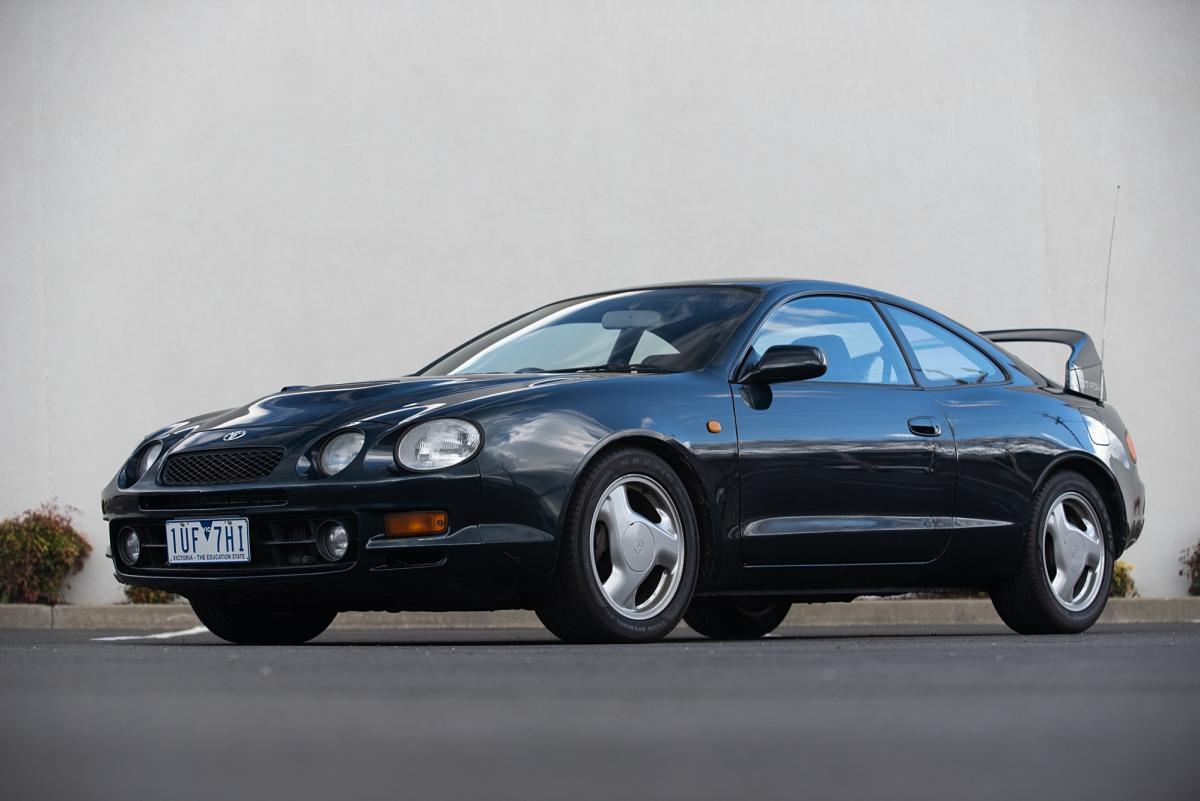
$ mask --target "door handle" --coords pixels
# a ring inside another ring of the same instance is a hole
[[[941,426],[933,417],[915,417],[908,420],[908,428],[915,435],[927,437],[937,437],[941,435]]]

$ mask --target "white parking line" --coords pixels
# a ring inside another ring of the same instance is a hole
[[[207,632],[207,628],[202,625],[196,627],[184,630],[165,632],[146,635],[130,635],[94,638],[91,641],[98,642],[105,642],[148,639],[167,639],[194,635]]]

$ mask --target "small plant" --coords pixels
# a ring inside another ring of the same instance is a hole
[[[1200,595],[1200,543],[1181,552],[1180,561],[1183,565],[1178,573],[1182,576],[1189,580],[1188,594],[1193,596]]]
[[[1138,598],[1138,593],[1133,575],[1133,565],[1124,561],[1115,561],[1113,569],[1113,576],[1108,597],[1129,598]]]
[[[177,599],[177,595],[166,591],[145,587],[125,585],[124,592],[129,603],[138,604],[163,604],[172,603]]]
[[[46,504],[37,509],[0,521],[0,603],[59,603],[66,579],[81,570],[92,546],[72,524],[70,513],[52,504]]]

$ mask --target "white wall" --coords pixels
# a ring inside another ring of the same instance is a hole
[[[282,385],[398,376],[494,322],[560,296],[636,283],[735,275],[822,277],[873,285],[928,303],[976,327],[1043,325],[1082,327],[1099,335],[1114,187],[1122,185],[1113,261],[1107,360],[1111,396],[1134,431],[1149,492],[1149,527],[1128,557],[1144,595],[1182,594],[1175,555],[1200,537],[1192,502],[1200,474],[1191,452],[1197,439],[1197,254],[1200,242],[1200,4],[1148,2],[557,2],[48,2],[0,0],[0,413],[4,422],[0,513],[13,513],[53,497],[75,506],[99,552],[73,586],[72,600],[118,599],[104,550],[97,494],[142,435],[171,420],[248,400]]]

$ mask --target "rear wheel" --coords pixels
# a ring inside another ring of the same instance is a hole
[[[1017,572],[1007,581],[991,590],[993,604],[1004,622],[1017,632],[1026,634],[1077,633],[1090,628],[1100,616],[1106,603],[1112,575],[1112,529],[1105,504],[1094,486],[1083,476],[1072,471],[1063,471],[1051,477],[1035,497],[1034,510]]]
[[[753,639],[765,636],[780,625],[790,610],[792,603],[771,600],[755,601],[734,601],[716,598],[695,598],[684,617],[685,622],[698,633],[711,639]]]
[[[688,493],[680,478],[662,458],[641,449],[625,448],[603,454],[587,468],[569,505],[553,582],[535,612],[553,634],[569,642],[642,642],[660,639],[674,629],[689,604],[697,573],[697,525]]]
[[[192,599],[190,603],[197,617],[210,631],[223,639],[238,644],[302,644],[321,634],[330,624],[336,615],[335,611],[319,608],[248,605],[233,604],[211,599]]]

